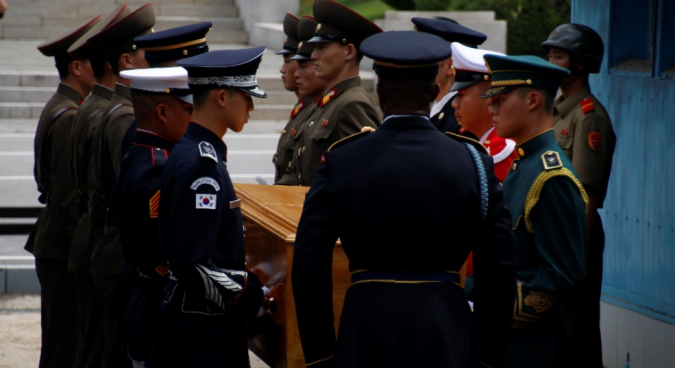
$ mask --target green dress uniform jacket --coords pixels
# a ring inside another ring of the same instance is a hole
[[[601,103],[593,96],[588,88],[583,88],[568,98],[561,97],[556,100],[554,110],[554,128],[557,141],[572,162],[582,184],[595,189],[598,194],[597,208],[602,208],[608,185],[616,139],[609,116]],[[583,284],[571,299],[561,307],[566,321],[572,350],[573,367],[602,366],[602,348],[600,328],[600,299],[602,283],[604,243],[605,239],[602,221],[596,210],[587,215],[594,217],[589,235],[589,249],[585,279]]]
[[[279,182],[286,170],[292,162],[297,133],[301,126],[311,115],[315,110],[316,106],[311,98],[307,97],[303,97],[295,105],[291,113],[290,119],[284,128],[278,141],[277,151],[274,155],[273,160],[275,167],[275,185]]]
[[[71,137],[73,153],[72,166],[71,168],[79,195],[78,204],[80,218],[75,233],[69,260],[69,271],[76,273],[91,275],[91,257],[93,241],[90,237],[91,217],[87,210],[90,198],[89,181],[89,166],[92,155],[92,145],[95,135],[97,119],[112,97],[114,92],[108,88],[99,84],[95,84],[91,94],[85,99],[74,120]]]
[[[310,186],[313,181],[320,166],[321,156],[333,143],[359,132],[365,127],[377,128],[382,120],[381,114],[375,107],[372,101],[362,87],[360,77],[354,77],[345,80],[330,88],[320,100],[314,113],[300,128],[296,136],[296,145],[293,160],[278,184]]]
[[[587,197],[570,161],[556,143],[552,128],[532,138],[517,147],[519,158],[515,160],[503,186],[512,216],[512,223],[516,238],[517,278],[519,282],[513,313],[511,336],[507,349],[507,367],[569,367],[565,324],[558,306],[583,278],[587,252],[587,232],[586,217]]]
[[[556,100],[554,110],[554,127],[556,140],[570,160],[577,173],[582,184],[594,187],[600,194],[598,208],[602,208],[607,189],[612,163],[612,158],[616,143],[616,138],[609,115],[602,104],[593,96],[588,88],[583,88],[567,99],[561,96]]]
[[[73,120],[82,101],[82,97],[73,89],[63,84],[59,84],[57,91],[47,103],[40,117],[34,143],[35,160],[34,175],[40,194],[40,201],[47,206],[41,210],[38,220],[34,229],[34,236],[30,236],[25,248],[38,258],[67,261],[78,219],[76,190],[70,170],[71,155],[70,134]]]
[[[95,245],[92,256],[92,266],[95,277],[116,277],[120,275],[124,266],[124,260],[121,247],[117,220],[115,196],[115,182],[121,163],[121,143],[127,129],[134,119],[134,115],[130,97],[130,88],[118,83],[115,89],[115,93],[103,112],[98,116],[96,136],[93,143],[94,162],[93,185],[89,187],[93,192],[94,217],[99,217],[102,210],[104,225],[104,231],[102,236]]]

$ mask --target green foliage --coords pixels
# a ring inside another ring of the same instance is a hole
[[[384,18],[384,15],[387,10],[393,10],[394,8],[386,3],[382,0],[335,0],[338,2],[348,7],[361,15],[367,19],[372,20]],[[305,15],[312,15],[312,12],[314,0],[301,0],[300,16]],[[414,0],[408,0],[411,2]]]
[[[449,0],[415,0],[416,8],[414,9],[421,11],[443,11],[447,9],[449,4]]]
[[[497,19],[503,19],[507,21],[507,50],[509,54],[514,55],[528,54],[542,56],[546,55],[540,44],[547,39],[551,31],[561,24],[570,22],[571,0],[450,0],[449,9],[473,11],[478,10],[491,10],[495,11]]]

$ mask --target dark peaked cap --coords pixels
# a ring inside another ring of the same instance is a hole
[[[488,69],[492,75],[492,88],[486,91],[482,97],[486,98],[504,93],[518,87],[528,87],[554,91],[558,89],[562,80],[569,76],[570,72],[567,69],[559,67],[541,58],[531,55],[511,56],[503,55],[487,54],[483,56]]]
[[[64,34],[60,35],[42,43],[37,48],[43,55],[55,58],[57,63],[71,60],[68,54],[68,49],[85,34],[100,21],[100,15],[97,16],[89,20]]]
[[[299,42],[298,29],[299,19],[290,13],[286,13],[284,18],[283,25],[283,29],[286,36],[287,36],[282,49],[275,54],[288,54],[297,52]]]
[[[387,78],[413,79],[426,77],[434,78],[438,71],[438,65],[440,61],[446,59],[451,55],[451,51],[446,41],[436,35],[411,31],[390,31],[368,37],[361,45],[361,52],[374,60],[373,68],[378,75]]]
[[[91,56],[93,56],[97,53],[101,52],[101,50],[88,42],[88,39],[94,36],[107,27],[131,13],[130,9],[128,8],[127,4],[120,5],[106,16],[79,39],[68,49],[68,54],[75,59],[87,59]]]
[[[359,14],[341,4],[331,0],[316,0],[313,7],[313,13],[316,20],[319,24],[317,25],[314,37],[307,42],[313,43],[324,42],[338,42],[345,45],[351,43],[358,48],[363,40],[372,35],[382,32],[382,29]]]
[[[147,34],[133,39],[136,46],[145,50],[145,59],[149,62],[159,62],[177,60],[201,54],[210,51],[206,41],[206,34],[212,29],[212,22],[202,22],[200,23],[177,27],[154,33]]]
[[[480,45],[487,39],[486,35],[482,33],[463,26],[448,20],[433,19],[425,18],[415,17],[411,19],[417,31],[433,34],[438,36],[444,39],[448,42],[459,42],[468,45]]]
[[[257,85],[256,73],[266,47],[255,47],[255,48],[232,50],[222,50],[212,51],[190,58],[180,60],[176,63],[188,71],[188,82],[190,89],[237,88],[255,97],[266,98],[267,94]]]
[[[318,23],[313,17],[307,16],[303,16],[300,21],[298,25],[298,35],[301,41],[299,45],[299,49],[296,54],[296,55],[291,58],[293,60],[311,60],[311,55],[314,50],[316,46],[315,43],[305,42],[314,37],[316,27]]]
[[[107,56],[115,55],[116,54],[126,52],[129,48],[135,50],[136,46],[133,42],[135,37],[151,32],[156,20],[155,10],[153,5],[149,3],[142,6],[136,10],[107,27],[97,34],[92,37],[88,40],[94,47],[105,47]]]

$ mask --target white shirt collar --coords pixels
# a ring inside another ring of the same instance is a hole
[[[381,123],[383,124],[388,120],[392,118],[407,117],[424,118],[428,120],[429,120],[429,118],[425,116],[421,115],[403,114],[399,115],[393,114],[395,115],[390,115],[384,118],[383,122]]]
[[[455,96],[457,92],[450,92],[444,96],[440,101],[435,102],[432,108],[430,113],[430,117],[432,117],[436,115],[441,112],[447,102]]]
[[[479,141],[482,145],[486,141],[488,137],[495,128],[493,127],[491,127],[480,139]]]

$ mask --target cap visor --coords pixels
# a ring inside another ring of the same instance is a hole
[[[290,58],[290,60],[302,61],[305,60],[311,60],[311,57],[299,54],[296,54],[296,55]]]
[[[310,43],[320,43],[333,42],[332,40],[326,39],[320,36],[316,35],[314,37],[307,41],[305,42]]]
[[[455,92],[468,87],[475,84],[479,82],[480,81],[455,81],[450,90],[450,92]]]
[[[191,94],[187,94],[189,95],[178,96],[180,95],[173,95],[184,102],[188,103],[189,104],[193,104],[193,95]]]
[[[262,89],[257,86],[255,87],[239,87],[242,91],[255,97],[262,98],[266,98],[269,96]]]
[[[285,49],[281,49],[281,50],[275,53],[276,54],[278,55],[291,54],[295,52],[290,50]]]
[[[489,89],[480,97],[485,98],[486,98],[494,96],[505,93],[510,91],[519,86],[505,86],[501,87],[494,87]]]

